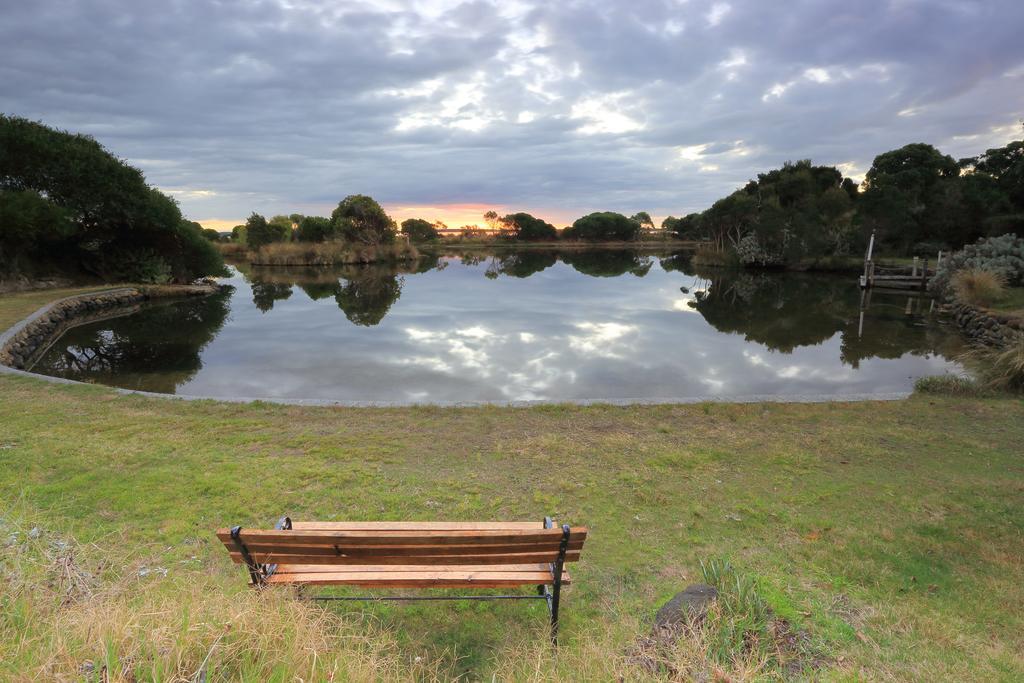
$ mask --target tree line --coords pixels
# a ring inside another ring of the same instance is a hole
[[[414,242],[438,241],[447,227],[443,222],[416,218],[406,219],[399,225],[389,217],[379,203],[365,195],[350,195],[341,201],[330,217],[306,216],[300,214],[280,215],[268,219],[254,212],[246,222],[233,228],[232,240],[241,242],[254,249],[273,242],[318,242],[341,240],[371,245],[391,243],[401,233]],[[630,217],[614,212],[595,212],[582,217],[569,226],[559,230],[553,225],[528,213],[520,212],[500,216],[494,211],[489,211],[482,216],[496,239],[515,242],[554,242],[560,240],[599,242],[632,241],[638,239],[643,229],[654,229],[653,221],[645,211]],[[484,232],[476,226],[463,226],[462,233],[469,237],[484,236]]]
[[[879,249],[894,255],[933,255],[940,250],[952,250],[985,237],[1013,233],[1024,236],[1024,140],[1020,140],[959,161],[928,144],[914,143],[876,156],[861,185],[846,177],[834,166],[815,166],[808,160],[785,163],[782,168],[765,172],[702,212],[664,219],[662,227],[680,239],[707,241],[745,265],[785,265],[816,258],[847,255],[864,249],[869,235],[874,232]]]

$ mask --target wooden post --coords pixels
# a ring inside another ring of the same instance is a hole
[[[912,272],[911,276],[916,278],[918,271],[919,257],[915,256],[914,255],[913,260]]]
[[[927,281],[928,261],[927,256],[923,262],[923,267],[921,275],[921,289],[925,290],[927,285]]]
[[[873,270],[874,269],[870,267],[872,256],[875,234],[873,230],[869,239],[869,244],[865,255],[864,272],[862,283],[863,288],[872,286],[871,279]]]

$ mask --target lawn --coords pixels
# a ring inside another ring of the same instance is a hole
[[[993,304],[992,308],[1003,312],[1012,313],[1024,317],[1024,287],[1015,287],[1013,288],[1007,288],[1003,294]]]
[[[101,387],[55,386],[32,378],[0,377],[0,679],[180,680],[204,668],[212,680],[353,680],[402,678],[641,679],[703,670],[732,679],[782,677],[839,679],[1022,680],[1024,669],[1024,400],[918,396],[903,402],[612,407],[342,409],[175,401],[120,395]],[[562,645],[556,658],[545,642],[546,615],[541,604],[516,602],[316,607],[281,590],[254,595],[211,532],[222,525],[269,526],[283,513],[298,519],[541,519],[545,514],[592,530],[563,602]],[[685,637],[664,656],[661,669],[645,668],[634,656],[659,604],[701,576],[701,561],[726,558],[791,630],[793,645],[777,662],[716,651],[712,641]],[[22,295],[0,300],[0,316],[16,319],[46,301]]]

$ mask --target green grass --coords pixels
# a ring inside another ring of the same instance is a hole
[[[1024,676],[1024,401],[921,395],[899,403],[777,404],[610,407],[340,409],[175,401],[120,395],[100,387],[55,386],[34,379],[0,377],[0,679],[99,679],[104,665],[113,679],[178,680],[196,674],[204,661],[211,680],[352,680],[410,678],[525,679],[642,679],[685,671],[744,678],[1019,680]],[[285,512],[297,519],[539,519],[548,514],[592,530],[563,602],[562,645],[556,660],[545,644],[546,616],[540,604],[501,603],[334,606],[326,611],[277,591],[255,596],[211,532],[231,524],[267,527]],[[651,670],[630,658],[658,605],[690,583],[703,581],[711,558],[727,558],[736,594],[724,599],[707,626],[690,634]],[[736,628],[767,638],[763,603],[787,630],[800,657],[783,668],[761,646],[745,648]],[[0,315],[15,319],[43,303],[34,294],[0,299]]]
[[[10,294],[0,294],[0,333],[26,317],[39,308],[57,299],[87,292],[111,288],[114,285],[97,285],[69,288],[35,290]]]
[[[1008,288],[1004,291],[1003,295],[993,302],[992,309],[1008,313],[1014,313],[1024,318],[1024,287],[1015,287],[1013,288]]]

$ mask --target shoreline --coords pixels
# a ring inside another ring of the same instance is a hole
[[[427,401],[423,402],[317,398],[167,394],[78,381],[24,370],[0,362],[0,374],[34,379],[50,383],[77,386],[101,387],[122,395],[136,395],[155,398],[188,401],[211,401],[229,404],[248,404],[259,403],[294,406],[350,408],[466,408],[488,407],[509,408],[528,408],[544,406],[594,406],[599,405],[619,407],[668,405],[780,403],[786,404],[815,403],[843,403],[897,401],[908,399],[914,391],[837,394],[760,394],[729,396],[703,395],[671,397],[606,397],[563,399],[506,399],[459,401]],[[40,307],[29,315],[0,332],[0,350],[7,349],[17,337],[46,319],[48,315],[58,307],[68,303],[113,293],[125,294],[134,288],[116,287],[57,299]],[[148,297],[174,295],[173,288],[163,287],[159,293],[149,292]],[[127,306],[123,315],[131,314],[134,308]],[[52,344],[56,336],[46,339],[45,344]],[[114,313],[106,317],[119,317]],[[184,290],[181,295],[189,295]]]

